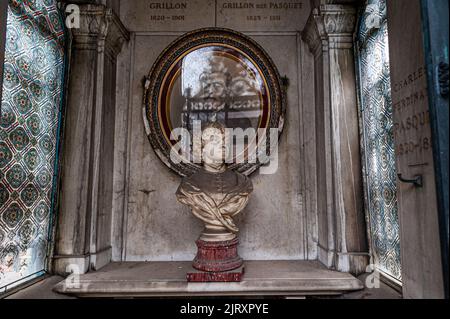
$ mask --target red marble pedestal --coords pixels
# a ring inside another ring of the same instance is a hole
[[[237,251],[238,239],[236,238],[230,241],[214,242],[208,242],[198,239],[196,243],[198,248],[197,254],[193,262],[193,267],[198,271],[189,272],[187,275],[187,282],[241,282],[244,272],[243,261],[239,256]]]

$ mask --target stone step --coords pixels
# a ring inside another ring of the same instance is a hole
[[[54,287],[55,292],[81,297],[161,297],[184,296],[298,296],[340,295],[347,292],[360,290],[364,288],[362,283],[350,274],[329,270],[318,262],[312,261],[245,261],[245,272],[242,283],[187,283],[186,274],[192,270],[191,262],[129,262],[111,263],[99,271],[68,278]]]

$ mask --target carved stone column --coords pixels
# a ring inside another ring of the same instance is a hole
[[[359,137],[358,114],[356,92],[356,84],[353,49],[353,34],[356,22],[356,12],[353,7],[344,5],[322,5],[313,11],[303,33],[303,38],[308,45],[315,58],[315,85],[317,153],[318,204],[319,238],[319,260],[329,267],[358,274],[365,271],[368,261],[368,253],[363,202],[363,192]]]
[[[80,29],[71,29],[72,37],[64,132],[61,174],[61,188],[53,267],[53,272],[63,274],[73,269],[82,273],[92,269],[99,269],[111,261],[111,232],[114,135],[116,68],[117,55],[120,51],[123,43],[129,39],[129,33],[112,10],[102,5],[86,4],[80,6]]]

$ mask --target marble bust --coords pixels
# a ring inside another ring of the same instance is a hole
[[[232,218],[240,213],[246,206],[248,202],[250,194],[253,190],[252,182],[247,176],[228,169],[225,163],[226,154],[225,139],[225,129],[223,125],[218,122],[210,122],[202,129],[202,168],[192,175],[183,179],[176,193],[178,201],[190,207],[194,215],[205,223],[205,228],[199,240],[206,242],[225,242],[234,240],[237,236],[238,230]]]

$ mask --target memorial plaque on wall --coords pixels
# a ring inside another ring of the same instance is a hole
[[[151,30],[152,32],[169,31],[177,32],[180,31],[186,32],[194,29],[213,26],[215,22],[215,0],[188,0],[182,1],[178,0],[152,1],[132,0],[134,1],[122,1],[121,6],[121,16],[126,17],[123,21],[127,28],[132,31],[146,31]]]
[[[302,31],[310,13],[310,2],[305,0],[284,1],[280,0],[257,0],[240,2],[224,0],[196,0],[182,1],[178,0],[152,1],[133,0],[121,3],[121,11],[125,25],[131,31],[144,32],[148,30],[155,32],[167,31],[174,32],[185,32],[200,28],[211,27],[227,28],[245,32],[256,31],[260,32],[275,31]]]
[[[222,27],[245,31],[302,31],[310,13],[310,5],[309,1],[303,0],[294,1],[260,0],[240,2],[225,0],[217,0],[217,26]]]
[[[427,82],[421,19],[420,0],[397,0],[388,2],[388,15],[392,100],[394,119],[395,153],[397,166],[398,180],[398,198],[400,225],[404,298],[443,298],[442,273],[434,164],[433,155]],[[404,12],[409,12],[405,20]]]

